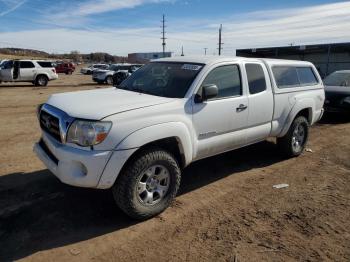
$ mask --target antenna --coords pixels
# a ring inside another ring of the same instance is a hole
[[[223,42],[222,44],[222,24],[220,24],[219,33],[219,44],[218,53],[220,57],[221,54]]]
[[[161,22],[162,22],[162,39],[161,37],[162,41],[163,57],[165,57],[165,50],[166,44],[165,39],[166,41],[165,34],[165,26],[166,28],[165,24],[166,20],[165,22],[165,16],[163,13],[163,18]]]

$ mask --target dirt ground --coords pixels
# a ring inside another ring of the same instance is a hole
[[[115,205],[110,191],[75,188],[60,183],[32,153],[33,143],[39,139],[40,135],[35,112],[36,105],[45,101],[51,93],[97,88],[91,81],[91,77],[75,74],[71,76],[61,75],[59,80],[52,82],[44,89],[34,89],[30,84],[0,85],[0,262],[21,259],[31,261],[350,261],[350,117],[328,115],[316,126],[312,128],[308,148],[313,150],[293,159],[283,159],[273,142],[266,142],[194,163],[184,171],[181,189],[173,205],[159,216],[144,222],[136,222],[125,216]],[[273,189],[273,184],[288,183],[289,188]]]

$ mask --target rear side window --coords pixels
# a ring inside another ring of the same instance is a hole
[[[33,68],[35,67],[33,63],[29,61],[20,61],[20,68]]]
[[[256,94],[262,92],[266,90],[266,81],[264,72],[262,66],[258,64],[247,64],[245,65],[248,81],[250,94]]]
[[[298,67],[297,70],[298,75],[299,79],[301,85],[314,85],[318,84],[318,81],[311,67]]]
[[[304,86],[310,85],[314,85],[318,84],[318,80],[315,75],[314,72],[311,67],[304,67],[282,66],[277,66],[272,68],[273,73],[278,87],[281,88],[288,88]]]
[[[39,64],[39,65],[44,68],[49,68],[53,67],[52,63],[51,62],[47,62],[41,61],[37,63]]]
[[[296,67],[281,66],[276,66],[278,67],[273,67],[272,72],[273,70],[274,77],[279,88],[286,88],[297,87],[300,85],[297,72]]]
[[[224,66],[218,67],[212,70],[207,76],[203,82],[201,86],[205,85],[214,84],[218,87],[218,96],[214,99],[227,97],[238,96],[242,94],[242,90],[241,83],[240,73],[239,69],[237,65],[228,65]]]

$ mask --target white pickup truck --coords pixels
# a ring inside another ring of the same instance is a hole
[[[57,94],[51,96],[46,103],[38,107],[38,116],[42,132],[42,138],[34,147],[34,151],[50,170],[63,182],[74,186],[104,189],[111,188],[117,205],[130,216],[137,219],[146,219],[159,213],[168,207],[175,196],[180,185],[181,171],[192,162],[218,154],[262,141],[269,137],[276,137],[283,153],[291,157],[301,154],[307,142],[310,126],[322,118],[325,95],[323,83],[315,67],[310,62],[232,57],[186,57],[159,59],[142,67],[118,86],[106,89]]]

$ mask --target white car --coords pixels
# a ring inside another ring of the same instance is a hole
[[[135,71],[140,67],[143,65],[135,64],[130,64],[124,63],[122,64],[113,64],[107,69],[103,69],[95,70],[92,75],[92,80],[100,84],[105,83],[109,85],[113,85],[113,75],[116,73],[121,72],[130,74]]]
[[[309,126],[317,122],[322,116],[325,96],[323,83],[314,65],[304,61],[257,59],[237,57],[183,57],[159,59],[148,64],[139,69],[116,88],[75,92],[52,95],[45,104],[38,107],[38,116],[42,132],[42,138],[34,147],[35,152],[53,174],[63,182],[74,186],[104,189],[111,188],[118,206],[131,217],[138,219],[145,219],[158,214],[168,207],[175,196],[180,185],[181,173],[184,168],[195,161],[262,141],[270,137],[277,137],[278,144],[287,156],[294,157],[302,153],[307,142],[309,134]]]
[[[92,65],[88,66],[90,67],[83,68],[80,70],[81,74],[91,75],[94,71],[95,70],[104,69],[108,69],[109,65],[105,64],[94,64]]]
[[[2,64],[2,68],[0,71],[0,82],[30,82],[37,86],[46,86],[50,80],[54,80],[58,78],[58,76],[55,69],[50,61],[40,60],[9,60]]]

